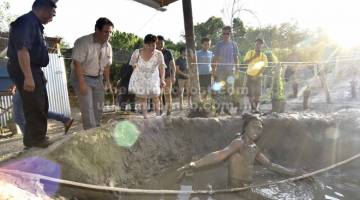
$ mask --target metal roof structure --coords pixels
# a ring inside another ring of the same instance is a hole
[[[165,11],[166,9],[164,7],[178,0],[133,0],[135,1],[148,6],[160,11]]]

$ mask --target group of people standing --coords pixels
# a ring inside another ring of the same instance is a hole
[[[24,146],[29,147],[47,147],[50,143],[46,137],[48,113],[48,101],[46,87],[46,79],[41,69],[47,66],[49,62],[47,46],[43,36],[44,24],[51,22],[56,13],[56,0],[35,0],[32,7],[32,11],[16,19],[10,26],[8,49],[8,68],[9,74],[14,83],[21,98],[24,118]],[[165,37],[149,34],[144,37],[144,45],[133,52],[129,63],[132,67],[132,74],[129,81],[128,92],[135,94],[141,104],[141,112],[147,119],[148,98],[152,100],[156,114],[161,116],[163,100],[166,106],[166,112],[169,116],[172,111],[172,94],[173,86],[177,78],[180,91],[180,108],[183,109],[183,96],[185,88],[188,93],[188,104],[191,105],[191,92],[185,48],[180,49],[180,57],[175,60],[171,52],[165,48]],[[99,18],[95,25],[95,32],[77,39],[72,50],[72,58],[70,79],[79,102],[83,126],[84,130],[100,126],[100,122],[104,103],[105,87],[111,90],[110,77],[110,67],[112,63],[113,53],[109,40],[115,25],[107,18]],[[206,96],[212,91],[214,91],[214,83],[220,83],[221,87],[216,96],[218,114],[223,109],[225,113],[229,113],[230,97],[233,89],[235,68],[239,62],[239,57],[237,44],[231,40],[231,27],[227,26],[223,28],[223,40],[217,43],[213,54],[210,50],[211,41],[208,37],[201,40],[201,50],[196,52],[200,84],[202,93]],[[261,53],[262,40],[256,40],[256,50],[248,53],[245,57],[245,63],[249,64],[247,75],[250,100],[253,110],[257,111],[259,91],[259,77],[262,73],[262,69],[255,73],[250,73],[252,68],[258,68],[259,61],[263,62],[264,67],[267,63],[266,56]],[[68,129],[73,120],[69,118],[61,119]]]
[[[246,65],[246,73],[240,66],[240,55],[237,44],[231,40],[232,30],[230,26],[226,26],[222,28],[223,40],[216,44],[214,53],[209,51],[210,41],[206,38],[202,40],[202,50],[198,52],[198,56],[200,80],[200,84],[202,88],[207,88],[207,84],[209,83],[209,79],[211,79],[212,90],[216,93],[216,111],[219,115],[223,110],[226,114],[230,114],[230,110],[234,102],[232,97],[236,93],[241,93],[237,96],[248,96],[251,107],[251,112],[255,113],[259,113],[259,101],[261,94],[261,77],[265,68],[269,64],[266,55],[262,51],[262,46],[264,43],[262,39],[256,39],[255,44],[255,49],[247,52],[243,61]],[[204,75],[202,74],[201,65],[204,60],[209,60],[210,55],[213,55],[211,65],[211,78],[209,78],[209,71]],[[237,86],[237,91],[234,87],[237,78],[236,73],[245,73],[246,76],[238,76],[245,78],[246,85]],[[235,103],[239,106],[237,112],[240,114],[243,108],[240,108],[240,103],[236,102]]]
[[[141,113],[147,118],[148,107],[155,107],[155,113],[159,116],[162,112],[163,96],[165,99],[164,104],[166,105],[167,115],[170,115],[172,110],[172,102],[173,86],[177,80],[178,85],[179,103],[180,110],[183,110],[184,95],[184,91],[187,90],[187,97],[188,105],[191,106],[191,91],[197,91],[190,88],[189,69],[187,59],[187,50],[184,46],[179,50],[180,56],[175,60],[171,52],[164,47],[164,37],[147,34],[144,39],[144,47],[134,50],[129,64],[133,70],[133,74],[129,76],[129,83],[125,91],[127,97],[128,92],[137,96],[141,106]],[[197,63],[201,95],[203,99],[210,95],[215,96],[216,104],[216,111],[219,115],[223,110],[226,114],[230,114],[230,110],[233,102],[233,93],[238,91],[234,90],[235,77],[235,73],[239,67],[239,53],[237,44],[231,40],[232,31],[230,26],[223,27],[223,40],[216,44],[214,53],[210,50],[211,46],[211,40],[206,37],[201,39],[201,49],[196,52]],[[262,51],[263,40],[257,39],[255,42],[255,49],[248,52],[244,58],[244,63],[247,64],[246,77],[247,79],[246,90],[239,90],[242,92],[247,92],[251,107],[252,112],[259,112],[259,101],[261,94],[261,76],[268,62],[266,56]],[[120,95],[120,106],[125,110],[124,103],[128,100],[122,95]],[[195,59],[190,56],[192,64]],[[135,111],[133,105],[131,110]],[[131,101],[135,101],[133,97]],[[146,100],[151,98],[151,101]]]

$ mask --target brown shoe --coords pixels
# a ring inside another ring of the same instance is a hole
[[[49,140],[45,139],[37,143],[32,145],[32,147],[42,148],[46,148],[54,142],[52,142]]]
[[[65,125],[64,123],[65,134],[64,132],[65,136],[68,132],[73,123],[74,119],[70,119]]]

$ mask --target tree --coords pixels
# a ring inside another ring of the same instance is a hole
[[[224,24],[221,18],[212,16],[206,22],[200,23],[194,26],[195,37],[196,45],[200,48],[201,38],[205,37],[209,37],[213,42],[213,43],[219,41],[221,37],[222,29],[224,25]]]
[[[180,56],[180,52],[179,51],[181,47],[185,47],[187,45],[183,42],[179,42],[175,43],[169,39],[168,39],[166,40],[165,41],[165,47],[171,51],[175,59]]]
[[[110,43],[114,49],[119,49],[131,51],[135,49],[135,48],[139,48],[142,44],[143,43],[143,39],[134,34],[130,33],[122,32],[116,30],[112,35],[110,39]]]
[[[7,32],[9,30],[9,26],[10,22],[14,19],[14,16],[9,13],[10,3],[7,1],[2,1],[4,2],[0,3],[0,32]]]
[[[243,21],[239,18],[234,18],[233,21],[232,25],[233,33],[233,37],[236,38],[240,38],[244,36],[246,32],[246,28],[244,26]]]
[[[269,26],[261,28],[248,27],[244,36],[239,42],[239,48],[241,52],[245,52],[249,50],[254,48],[254,41],[258,38],[264,39],[265,43],[265,48],[273,51],[278,57],[280,61],[288,61],[290,57],[294,57],[294,52],[298,52],[299,48],[302,46],[303,42],[307,40],[311,37],[307,30],[302,30],[299,28],[297,23],[283,23],[279,25]]]

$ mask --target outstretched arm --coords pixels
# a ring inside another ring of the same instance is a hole
[[[225,160],[234,153],[240,149],[242,144],[241,140],[233,140],[231,144],[222,150],[210,153],[199,160],[192,162],[178,169],[178,171],[182,171],[190,169],[195,169],[200,168],[205,166],[209,166],[215,164],[220,163]]]
[[[287,168],[277,164],[272,163],[264,154],[260,153],[258,153],[256,157],[256,160],[260,162],[261,164],[265,166],[271,170],[276,172],[279,173],[287,175],[292,176],[296,175],[296,170],[290,169]]]

